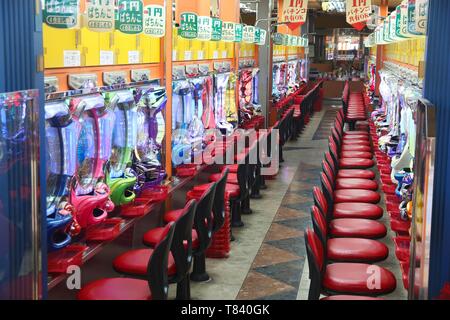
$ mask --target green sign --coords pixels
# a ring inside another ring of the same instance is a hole
[[[274,44],[277,45],[282,45],[283,43],[283,35],[279,33],[275,33],[273,39]]]
[[[222,29],[222,40],[225,42],[234,42],[236,38],[235,35],[236,32],[235,23],[231,22],[223,22]]]
[[[49,26],[54,28],[65,29],[77,27],[78,23],[79,5],[79,0],[45,0],[43,14],[45,23]]]
[[[208,16],[199,16],[198,19],[198,39],[203,41],[207,41],[211,40],[212,36],[212,18]]]
[[[259,44],[261,40],[261,29],[259,28],[255,28],[254,37],[254,43]]]
[[[182,13],[181,16],[180,28],[179,28],[178,32],[180,36],[186,39],[196,39],[198,36],[198,18],[197,14],[193,13]]]
[[[243,40],[243,27],[245,27],[241,24],[235,24],[235,35],[234,42],[242,42]]]
[[[110,0],[87,0],[86,6],[87,16],[87,26],[89,30],[97,32],[108,32],[114,30],[114,20],[115,6],[114,1]]]
[[[144,28],[143,32],[147,35],[157,37],[164,37],[165,35],[166,14],[164,6],[156,5],[149,5],[144,7],[144,18],[143,22]]]
[[[260,34],[260,39],[258,43],[258,45],[263,46],[266,44],[267,32],[266,30],[260,29],[259,28]]]
[[[408,22],[409,20],[408,27],[408,32],[414,35],[420,35],[420,34],[416,29],[416,0],[409,0],[408,5]]]
[[[222,40],[222,22],[220,19],[216,18],[212,18],[212,33],[211,40],[214,41],[218,41]]]
[[[118,5],[117,15],[116,28],[121,32],[127,34],[139,34],[143,32],[143,4],[142,0],[119,0]]]

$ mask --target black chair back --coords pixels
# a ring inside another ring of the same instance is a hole
[[[229,169],[227,169],[222,172],[222,177],[217,183],[213,208],[214,221],[213,228],[213,234],[217,233],[223,226],[225,222],[225,194],[228,177],[229,173]]]
[[[195,211],[198,203],[194,200],[190,200],[186,205],[181,216],[177,221],[171,248],[172,255],[173,255],[177,271],[175,282],[182,281],[189,272],[191,268],[193,259],[192,236],[193,224],[194,226]]]
[[[324,248],[319,238],[315,232],[309,229],[305,233],[305,242],[308,260],[310,276],[311,281],[308,299],[311,300],[319,300],[321,294],[322,288],[322,283],[323,271],[326,265]]]
[[[165,228],[164,235],[159,243],[155,248],[149,260],[147,271],[147,277],[153,300],[167,300],[169,287],[168,278],[168,260],[174,234],[176,223],[171,222]]]
[[[204,193],[202,197],[199,201],[196,210],[194,224],[194,228],[197,232],[199,240],[199,245],[197,249],[195,249],[194,254],[203,254],[210,245],[212,240],[213,220],[213,214],[212,212],[217,184],[218,183],[213,183]]]

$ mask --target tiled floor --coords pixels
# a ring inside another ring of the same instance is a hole
[[[338,108],[328,103],[322,112],[316,113],[298,141],[290,142],[285,148],[284,161],[280,172],[276,179],[267,181],[268,189],[262,192],[263,199],[252,201],[253,215],[243,216],[245,227],[234,231],[236,239],[233,243],[230,258],[221,260],[207,259],[207,270],[212,279],[207,283],[192,283],[192,299],[239,299],[284,300],[307,299],[309,284],[308,269],[304,241],[304,231],[310,224],[310,209],[312,205],[312,188],[319,183],[320,164],[327,149],[327,140]],[[389,299],[405,299],[406,292],[403,288],[400,269],[395,257],[390,235],[384,241],[389,245],[391,254],[388,260],[380,265],[390,267],[398,278],[398,290],[388,297]],[[388,219],[386,214],[384,221]]]

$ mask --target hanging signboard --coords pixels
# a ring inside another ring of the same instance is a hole
[[[87,18],[87,28],[92,31],[97,32],[108,32],[114,30],[114,19],[115,5],[113,1],[107,0],[87,0],[86,4]]]
[[[296,36],[291,36],[293,35],[289,36],[289,45],[292,46],[296,46]]]
[[[197,14],[188,12],[189,13],[182,13],[181,15],[181,19],[179,31],[178,31],[180,36],[186,39],[196,39],[198,36],[198,18]]]
[[[199,16],[198,19],[198,39],[202,41],[207,41],[211,40],[212,36],[212,18],[208,16]]]
[[[223,25],[221,20],[217,18],[212,18],[212,31],[211,40],[214,41],[218,41],[222,40],[222,25]]]
[[[166,14],[164,6],[156,5],[149,5],[144,7],[144,29],[143,31],[145,35],[156,37],[164,37],[165,35]]]
[[[395,11],[391,13],[392,14],[388,17],[389,19],[389,29],[390,27],[389,33],[389,37],[394,41],[396,41],[401,40],[397,37],[396,32],[396,24],[397,20],[396,16],[396,12]]]
[[[389,33],[390,29],[389,28],[389,17],[387,17],[383,22],[383,41],[387,43],[393,42],[390,40]]]
[[[283,43],[283,35],[279,33],[275,33],[273,36],[273,41],[275,45],[282,45]]]
[[[54,28],[65,29],[74,28],[78,26],[79,4],[79,0],[45,0],[44,6],[43,17],[45,23],[49,26]]]
[[[235,31],[236,33],[235,23],[231,22],[223,22],[222,29],[222,40],[225,42],[234,42],[235,40]]]
[[[241,24],[235,24],[235,35],[234,42],[242,42],[243,38],[243,27],[245,27]]]
[[[283,0],[282,12],[281,13],[280,22],[287,22],[289,28],[293,30],[297,28],[306,22],[308,10],[308,0]]]
[[[402,37],[409,38],[412,36],[408,31],[408,8],[407,1],[403,1],[401,5],[399,6],[400,10],[397,9],[397,16],[401,15],[400,16],[400,34]]]
[[[420,35],[420,31],[419,33],[416,29],[416,0],[408,0],[408,32],[414,35]]]
[[[371,17],[372,10],[371,5],[371,0],[347,0],[346,13],[346,21],[356,29],[360,32],[365,27],[367,22]]]
[[[428,4],[428,0],[416,0],[415,9],[415,28],[417,32],[423,35],[425,35],[426,34],[427,26]]]
[[[248,43],[255,43],[256,34],[256,28],[253,26],[244,26],[243,31],[243,42]]]
[[[267,35],[267,31],[262,29],[260,29],[260,42],[259,40],[258,45],[262,46],[266,45]]]
[[[118,9],[117,13],[118,15],[116,23],[116,28],[121,32],[127,34],[139,34],[143,32],[143,4],[142,0],[119,0],[118,5]]]

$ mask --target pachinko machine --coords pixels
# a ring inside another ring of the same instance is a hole
[[[288,70],[288,65],[285,61],[274,62],[273,69],[273,79],[272,96],[275,101],[278,101],[282,99],[287,96],[288,92],[287,76]]]
[[[167,100],[164,88],[153,86],[140,86],[119,85],[109,87],[74,90],[69,92],[48,94],[45,108],[47,157],[47,235],[49,252],[57,252],[51,258],[58,259],[58,251],[68,246],[75,239],[81,242],[99,238],[93,235],[97,227],[112,217],[128,218],[145,214],[139,207],[149,191],[162,183],[166,176],[162,161],[162,144],[165,133],[165,122],[163,114]],[[110,234],[103,239],[109,239],[114,235]],[[54,270],[49,266],[49,273]],[[151,197],[146,197],[149,202]]]
[[[239,74],[239,126],[253,119],[255,116],[260,115],[261,111],[261,106],[259,103],[259,77],[260,69],[252,66],[252,63],[246,63],[242,64]]]
[[[413,218],[414,196],[415,198],[416,160],[417,152],[416,148],[417,126],[417,108],[419,101],[422,97],[422,85],[417,75],[414,71],[391,64],[386,62],[384,69],[379,71],[381,79],[380,88],[382,103],[372,114],[372,120],[374,121],[379,149],[377,153],[378,166],[380,170],[383,190],[386,195],[386,205],[391,218],[391,229],[398,234],[395,240],[397,257],[402,265],[404,285],[408,290],[409,284],[410,256],[409,245],[411,241],[411,222]]]
[[[198,65],[190,65],[192,66],[174,68],[173,94],[172,149],[173,156],[172,161],[175,168],[184,165],[190,165],[197,156],[201,155],[206,146],[214,140],[214,132],[216,128],[222,126],[228,130],[233,130],[233,126],[228,123],[228,115],[226,112],[226,100],[229,80],[229,76],[223,79],[219,79],[220,92],[215,95],[215,81],[208,70],[201,70]]]

